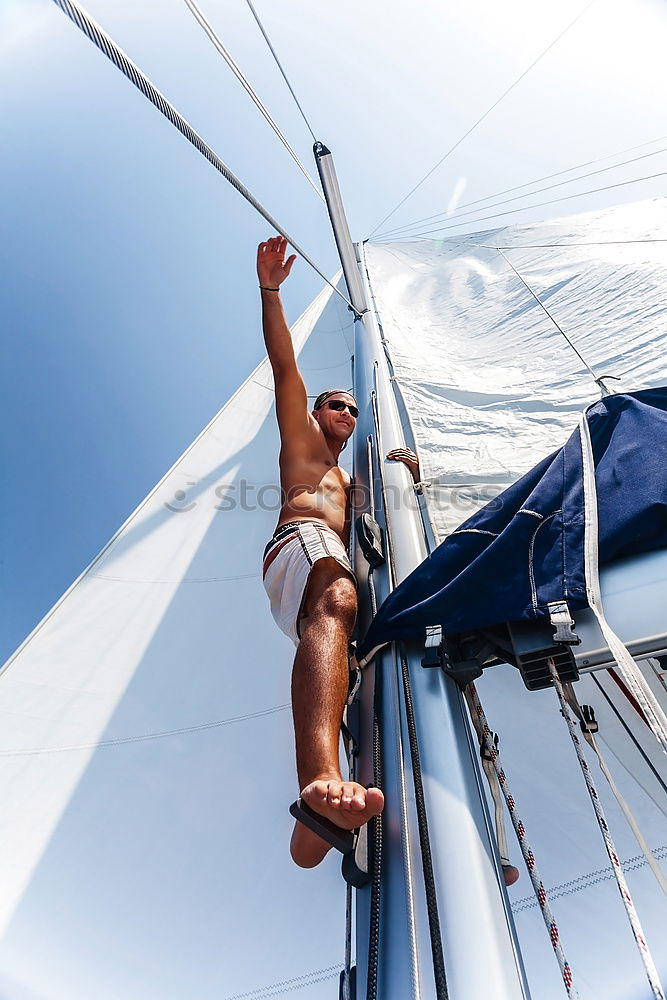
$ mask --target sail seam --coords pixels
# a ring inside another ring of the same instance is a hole
[[[289,990],[313,984],[339,975],[339,965],[328,967],[262,987],[254,990],[228,996],[223,1000],[261,1000],[284,993]]]
[[[614,878],[614,871],[610,865],[584,874],[572,880],[550,887],[548,891],[551,898],[555,899],[575,894],[593,886]],[[620,862],[626,871],[635,871],[648,866],[647,858],[642,854],[638,854]],[[538,901],[532,896],[526,896],[512,903],[511,908],[515,914],[538,906]],[[662,845],[656,848],[652,848],[653,855],[660,860],[667,859],[667,845]]]
[[[276,714],[290,709],[292,705],[288,703],[256,712],[221,720],[217,720],[188,727],[133,736],[123,737],[83,744],[13,750],[0,751],[0,757],[17,757],[95,749],[159,739],[218,728],[244,721]]]

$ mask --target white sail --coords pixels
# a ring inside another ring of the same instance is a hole
[[[253,998],[285,994],[318,1000],[336,992],[344,945],[344,897],[335,858],[315,872],[301,872],[290,862],[287,848],[292,821],[286,810],[296,791],[288,690],[293,648],[272,622],[260,575],[262,549],[275,526],[279,504],[277,472],[278,441],[270,367],[264,360],[5,665],[0,706],[0,996],[5,1000],[116,1000],[121,996],[144,1000]],[[351,384],[351,317],[328,289],[308,308],[292,331],[310,393]]]
[[[444,535],[563,442],[576,425],[582,407],[600,397],[592,375],[514,271],[513,266],[541,300],[597,376],[620,376],[623,387],[635,389],[665,383],[664,334],[667,305],[664,292],[667,269],[667,244],[661,238],[667,218],[667,200],[661,199],[538,224],[509,227],[462,238],[367,246],[367,260],[383,328],[420,447],[423,477],[432,482],[428,506],[440,535]]]
[[[251,1000],[286,994],[317,1000],[335,995],[343,956],[344,893],[335,857],[314,873],[295,870],[286,853],[291,821],[285,809],[294,791],[288,672],[294,650],[270,619],[259,575],[260,554],[277,518],[277,436],[269,367],[263,362],[10,660],[2,675],[0,711],[1,877],[0,996],[9,1000],[113,998]],[[370,277],[391,358],[419,448],[429,512],[440,535],[566,439],[581,407],[598,395],[591,375],[495,247],[513,247],[503,252],[551,311],[597,374],[622,374],[628,389],[665,382],[661,348],[666,260],[661,244],[650,242],[666,206],[656,202],[532,227],[519,227],[461,241],[367,247]],[[645,995],[643,974],[553,692],[527,693],[514,667],[494,667],[478,685],[549,891],[582,1000],[628,1000]],[[614,774],[659,859],[666,859],[664,769],[658,754],[646,768],[642,727],[631,719],[632,739],[614,722],[625,707],[602,673],[577,685],[580,701],[595,705]],[[336,297],[323,292],[293,329],[308,392],[350,383],[351,317]],[[526,875],[509,893],[534,1000],[560,999],[564,990]],[[667,959],[663,938],[665,901],[604,783],[598,780],[648,937],[664,976]],[[650,664],[652,686],[664,703],[664,682]]]
[[[567,439],[585,406],[600,397],[595,377],[618,375],[625,390],[666,384],[664,336],[666,318],[667,246],[662,239],[667,201],[659,200],[536,225],[518,226],[452,240],[370,245],[365,250],[373,291],[400,392],[406,404],[421,461],[425,500],[437,536],[442,537]],[[491,727],[500,733],[502,758],[551,900],[580,996],[589,1000],[631,1000],[648,995],[644,974],[554,691],[528,692],[514,667],[498,666],[487,670],[478,685]],[[583,677],[575,687],[580,702],[595,707],[613,774],[659,859],[667,861],[667,759],[607,671]],[[664,932],[667,903],[596,764],[592,764],[644,927],[664,981],[667,976],[667,949]],[[525,875],[509,892],[533,997],[550,1000],[566,995],[539,910]],[[644,670],[664,708],[667,704],[664,682],[649,663]],[[550,310],[551,320],[529,289]]]

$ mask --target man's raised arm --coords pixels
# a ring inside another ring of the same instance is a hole
[[[291,271],[296,255],[292,255],[286,260],[287,241],[281,237],[274,237],[258,246],[257,261],[257,270],[262,301],[263,334],[275,381],[277,417],[282,436],[303,429],[307,422],[307,398],[306,389],[295,359],[292,339],[280,299],[279,288]]]

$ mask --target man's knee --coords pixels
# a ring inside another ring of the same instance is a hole
[[[323,593],[322,602],[324,609],[330,614],[337,617],[356,615],[357,603],[356,589],[350,577],[342,577],[330,583]]]
[[[311,613],[314,618],[322,617],[332,619],[344,625],[351,632],[356,618],[357,608],[357,597],[355,585],[350,576],[343,574],[328,581],[322,589],[315,602]]]

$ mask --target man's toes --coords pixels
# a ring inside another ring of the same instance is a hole
[[[343,788],[343,783],[339,781],[332,781],[334,780],[328,782],[327,802],[330,806],[339,807],[341,803]]]
[[[327,802],[328,788],[328,781],[317,780],[306,786],[301,792],[301,797],[313,808],[325,806]]]
[[[384,806],[384,795],[380,789],[372,786],[366,790],[365,805],[367,810],[373,815],[378,815],[382,810]]]
[[[365,788],[359,784],[355,784],[354,789],[354,793],[351,802],[351,809],[355,812],[363,812],[366,808],[366,800],[367,792]]]
[[[342,786],[341,801],[341,808],[348,809],[352,808],[356,793],[356,785],[352,782],[343,782]]]

